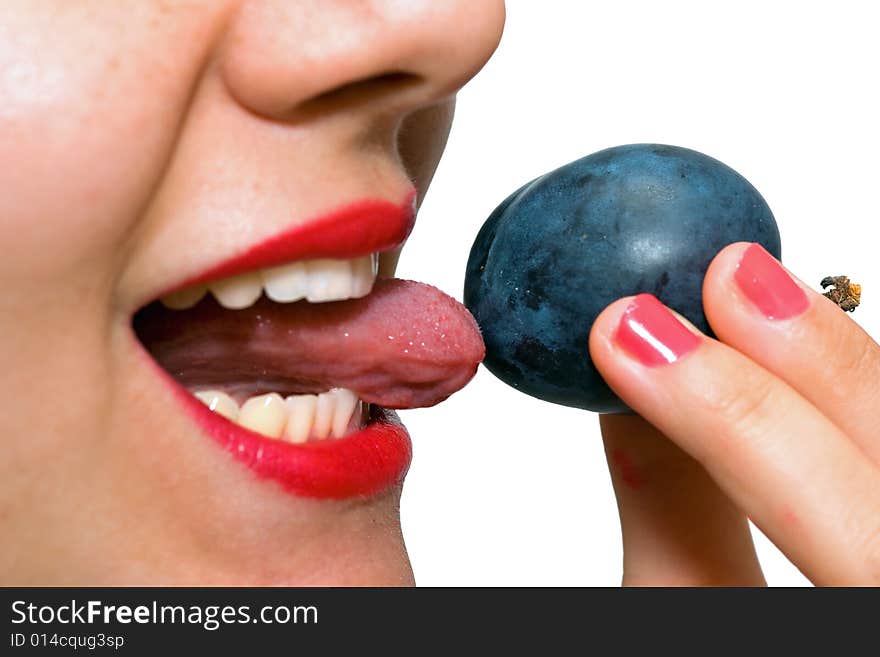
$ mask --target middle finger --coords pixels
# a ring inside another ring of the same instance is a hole
[[[705,277],[703,299],[706,315],[717,337],[788,383],[850,437],[876,463],[880,465],[880,347],[853,321],[833,303],[795,278],[758,244],[736,243],[725,248],[714,259]]]

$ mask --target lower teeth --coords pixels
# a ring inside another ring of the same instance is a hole
[[[284,399],[277,392],[250,397],[241,406],[227,393],[216,390],[204,390],[193,394],[214,412],[243,427],[271,438],[281,439],[293,443],[302,443],[312,440],[321,440],[329,437],[340,438],[362,427],[367,406],[353,391],[342,388],[335,388],[317,395],[292,395]]]

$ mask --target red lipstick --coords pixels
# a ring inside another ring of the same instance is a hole
[[[344,438],[323,440],[298,445],[268,438],[238,426],[210,410],[176,383],[179,394],[189,413],[204,430],[238,460],[246,465],[259,476],[276,481],[293,494],[306,497],[329,499],[343,499],[375,495],[402,481],[410,465],[412,452],[409,434],[393,412],[371,406],[371,416],[365,428]]]
[[[197,275],[175,287],[179,289],[195,284],[224,278],[247,271],[306,259],[323,258],[345,259],[390,250],[402,244],[411,233],[415,220],[415,190],[411,190],[399,205],[382,199],[365,199],[350,203],[325,215],[294,226]]]
[[[295,444],[266,437],[239,426],[212,411],[172,378],[142,349],[140,349],[152,367],[171,389],[188,414],[206,434],[260,477],[275,481],[289,492],[298,496],[322,499],[346,499],[376,495],[403,481],[412,459],[412,447],[409,435],[395,413],[372,405],[369,421],[366,428],[342,438]]]
[[[187,413],[206,434],[259,477],[276,481],[286,490],[298,496],[327,499],[342,499],[375,495],[401,482],[411,463],[412,448],[408,433],[393,413],[372,405],[368,426],[343,438],[296,444],[266,437],[242,427],[211,411],[163,369],[149,354],[143,344],[135,340],[156,371],[169,385]],[[415,217],[415,191],[411,191],[400,204],[374,199],[357,201],[279,233],[177,285],[174,289],[231,276],[243,272],[303,259],[324,258],[349,258],[392,249],[403,243],[413,228]]]

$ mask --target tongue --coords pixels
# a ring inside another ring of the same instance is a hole
[[[226,310],[209,295],[190,310],[170,310],[155,302],[134,316],[134,330],[157,362],[181,383],[192,390],[214,387],[232,391],[298,393],[321,392],[333,387],[351,388],[365,401],[390,408],[411,408],[435,405],[462,387],[472,378],[486,351],[475,321],[463,305],[430,285],[397,279],[380,279],[366,298],[334,302],[279,304],[263,298],[245,310]]]

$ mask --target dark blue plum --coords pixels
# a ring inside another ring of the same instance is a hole
[[[711,336],[702,305],[702,282],[710,261],[724,246],[737,241],[760,242],[773,256],[780,257],[780,238],[774,217],[761,195],[745,178],[719,161],[692,150],[667,145],[639,144],[610,148],[572,162],[525,185],[505,200],[488,218],[474,242],[467,265],[464,300],[480,326],[488,350],[484,365],[503,381],[525,393],[555,403],[601,412],[628,412],[628,407],[605,384],[588,355],[588,336],[595,318],[608,304],[621,297],[650,292]]]

